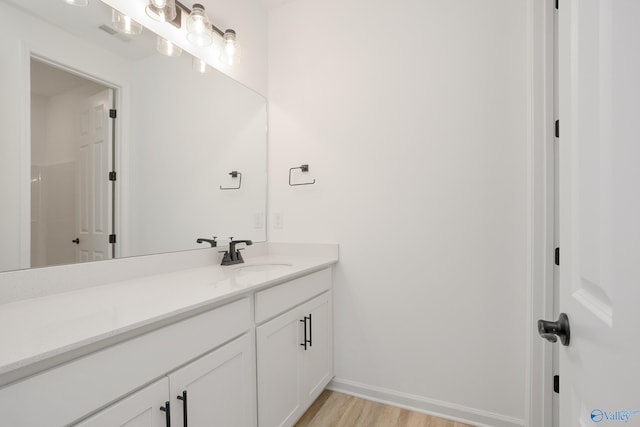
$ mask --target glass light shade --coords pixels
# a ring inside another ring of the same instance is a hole
[[[187,29],[187,40],[193,44],[202,47],[211,45],[213,42],[212,26],[206,14],[203,6],[199,4],[194,4],[192,11],[188,16],[186,25]]]
[[[88,5],[88,0],[64,0],[64,2],[70,5],[82,7],[84,7]]]
[[[208,73],[210,72],[214,69],[203,60],[197,57],[193,57],[192,64],[194,70],[200,73]]]
[[[220,56],[220,60],[228,65],[232,66],[238,63],[240,58],[240,54],[236,39],[236,34],[234,30],[229,29],[225,31],[223,38],[224,38],[224,42],[223,49]]]
[[[122,33],[129,35],[138,35],[142,33],[142,25],[133,20],[129,17],[113,9],[112,12],[112,24],[113,28]]]
[[[156,47],[158,52],[166,56],[171,57],[177,57],[181,55],[182,51],[180,47],[169,41],[159,36],[158,35]]]
[[[175,19],[177,14],[175,0],[148,0],[148,4],[146,8],[146,12],[148,16],[155,20],[163,22],[169,22]]]

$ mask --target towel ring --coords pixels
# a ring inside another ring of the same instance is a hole
[[[302,173],[303,172],[309,172],[309,166],[308,164],[304,164],[298,167],[294,167],[289,169],[289,185],[292,186],[310,185],[315,184],[316,180],[314,179],[310,182],[301,183],[293,184],[291,180],[292,175],[292,171],[296,169],[300,169]]]
[[[224,187],[220,186],[220,190],[237,190],[241,188],[242,178],[242,174],[237,171],[233,171],[228,174],[233,178],[239,178],[238,186],[236,187]]]

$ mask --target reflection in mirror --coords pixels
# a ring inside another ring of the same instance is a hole
[[[114,245],[109,243],[109,230],[114,230],[112,206],[114,194],[107,178],[102,180],[113,167],[112,156],[115,141],[109,113],[114,107],[114,89],[30,58],[31,80],[31,267],[37,267],[113,258]]]
[[[86,8],[70,7],[61,1],[35,0],[27,2],[0,0],[1,69],[0,130],[0,202],[3,211],[0,223],[0,271],[38,266],[202,248],[195,239],[219,236],[222,243],[229,237],[265,241],[264,215],[266,203],[266,99],[217,71],[202,75],[193,71],[188,53],[173,59],[156,52],[156,36],[146,29],[137,39],[110,31],[111,8],[95,0]],[[115,106],[117,119],[110,119],[109,112]],[[109,172],[117,172],[115,183],[109,180]]]

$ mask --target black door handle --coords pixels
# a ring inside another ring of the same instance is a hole
[[[72,240],[72,243],[79,244],[80,242],[79,238],[75,238],[77,239]]]
[[[557,342],[559,337],[562,345],[568,346],[570,341],[570,329],[568,316],[564,313],[560,313],[558,321],[552,321],[538,320],[538,331],[541,337],[553,343]]]

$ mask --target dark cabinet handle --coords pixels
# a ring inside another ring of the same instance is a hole
[[[313,346],[312,345],[312,317],[311,312],[308,317],[309,323],[309,347]]]
[[[161,411],[165,412],[166,426],[167,427],[171,427],[170,405],[170,403],[168,400],[166,403],[165,401],[165,406],[161,407],[160,408]]]
[[[305,351],[311,346],[311,313],[309,316],[305,316],[303,320],[300,320],[300,322],[304,323],[304,342],[299,345],[303,346]],[[307,335],[307,324],[309,328],[309,332]],[[308,325],[307,323],[308,320]]]
[[[307,336],[307,317],[305,316],[303,320],[300,320],[301,323],[304,323],[304,338],[303,343],[300,344],[300,346],[303,346],[305,351],[307,350],[307,341],[308,343]]]
[[[554,322],[552,321],[538,320],[538,331],[541,337],[553,343],[557,342],[559,337],[563,346],[568,346],[570,341],[570,330],[568,317],[565,313],[561,313],[558,320]]]
[[[79,238],[75,238],[77,239],[72,240],[72,243],[79,244],[80,242]]]
[[[183,427],[188,427],[187,406],[187,392],[186,390],[182,392],[182,395],[177,395],[177,399],[182,401],[183,407]]]

